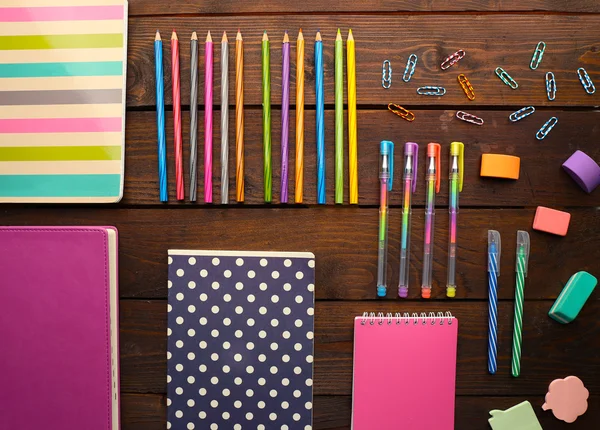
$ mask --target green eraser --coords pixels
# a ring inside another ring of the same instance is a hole
[[[504,411],[500,410],[494,410],[490,411],[491,418],[488,420],[493,430],[543,430],[529,401],[525,401]]]
[[[557,299],[549,311],[549,316],[555,320],[563,324],[569,323],[575,319],[597,284],[597,279],[592,275],[585,271],[581,271],[576,273],[570,278]]]

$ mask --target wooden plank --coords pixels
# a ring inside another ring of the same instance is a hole
[[[129,0],[129,16],[189,14],[208,14],[217,15],[261,13],[309,13],[388,12],[413,12],[480,11],[484,12],[531,11],[548,11],[576,13],[581,12],[600,12],[600,6],[593,0],[572,0],[567,3],[562,0],[534,0],[523,2],[516,0],[488,1],[484,2],[475,0],[449,0],[430,2],[417,2],[409,0],[397,0],[359,1],[333,0],[326,2],[311,0],[300,2],[288,2],[284,0],[270,0],[258,3],[254,2],[231,0],[212,0],[199,3],[193,0],[178,1],[173,3],[158,2],[154,0]]]
[[[459,429],[486,429],[489,411],[495,409],[504,410],[525,400],[530,400],[542,427],[547,430],[560,429],[564,428],[564,423],[554,418],[551,412],[544,412],[540,407],[543,401],[543,395],[511,397],[476,397],[456,396],[455,427]],[[166,423],[166,396],[159,394],[138,394],[124,393],[121,398],[122,412],[122,430],[164,430]],[[313,403],[314,407],[313,430],[349,430],[352,410],[352,401],[350,396],[315,396]],[[568,427],[574,430],[591,428],[600,418],[600,399],[596,396],[590,396],[588,411]],[[399,388],[398,397],[403,398],[408,394]]]
[[[316,294],[319,299],[375,300],[377,264],[378,209],[339,208],[286,210],[276,209],[229,210],[167,210],[45,209],[5,210],[3,224],[92,225],[115,225],[120,233],[120,297],[125,298],[167,298],[167,249],[203,249],[309,251],[316,254]],[[487,299],[486,256],[488,228],[499,230],[503,237],[499,298],[513,298],[516,229],[530,230],[534,214],[532,210],[462,210],[459,216],[457,266],[457,299]],[[580,270],[587,270],[597,275],[597,263],[600,259],[600,249],[594,226],[600,225],[600,211],[590,210],[573,210],[569,234],[564,238],[533,231],[531,235],[531,253],[525,298],[530,299],[555,299],[572,274]],[[436,223],[433,274],[434,284],[432,298],[444,299],[446,282],[448,218],[444,211],[440,211]],[[410,298],[419,298],[423,250],[423,211],[417,209],[413,212],[410,270]],[[401,211],[393,209],[390,215],[388,271],[389,299],[394,298],[398,279]]]
[[[367,311],[398,312],[421,312],[449,310],[459,319],[459,332],[457,378],[457,395],[510,396],[529,394],[544,395],[551,380],[573,374],[582,379],[592,394],[600,389],[600,381],[597,376],[600,369],[600,354],[596,340],[600,333],[600,322],[595,316],[600,310],[600,302],[588,302],[576,320],[568,325],[561,325],[546,316],[552,301],[526,301],[524,308],[522,375],[518,379],[510,376],[513,306],[511,301],[501,301],[498,310],[498,375],[487,374],[487,303],[483,301],[470,303],[455,301],[428,303],[423,301],[404,303],[332,302],[318,301],[315,310],[315,395],[350,395],[352,382],[353,318]],[[121,386],[123,391],[141,393],[166,393],[166,301],[143,301],[121,300]],[[434,365],[437,357],[423,357]]]
[[[225,30],[231,35],[241,27],[245,42],[245,103],[251,105],[261,105],[261,80],[260,41],[264,30],[268,30],[271,40],[272,104],[281,101],[281,42],[285,30],[290,30],[294,37],[299,27],[303,28],[306,40],[306,104],[314,104],[313,38],[318,28],[322,31],[324,43],[325,103],[334,103],[334,39],[337,28],[342,28],[345,37],[348,28],[352,28],[356,41],[358,104],[380,104],[392,101],[415,105],[442,105],[473,106],[457,83],[457,75],[465,72],[476,90],[476,105],[544,106],[594,106],[599,104],[600,92],[590,96],[583,89],[576,75],[577,67],[585,67],[593,79],[600,83],[600,15],[457,15],[400,15],[376,14],[368,16],[342,14],[322,16],[289,15],[243,16],[222,16],[216,23],[214,17],[202,15],[197,17],[154,17],[132,18],[129,24],[128,107],[151,106],[155,105],[155,89],[153,40],[157,28],[166,32],[177,28],[181,41],[182,103],[189,104],[189,37],[194,30],[203,36],[208,29],[217,34]],[[392,88],[385,91],[381,85],[381,66],[384,59],[390,59],[395,72]],[[554,71],[559,91],[554,102],[547,101],[544,73],[549,70]],[[401,78],[407,58],[412,52],[419,56],[417,69],[410,83],[403,83]],[[548,46],[539,70],[530,70],[529,65],[535,46],[542,39]],[[416,88],[425,85],[445,86],[449,92],[443,97],[416,96]],[[439,69],[444,58],[459,49],[465,50],[467,55],[459,64],[444,72]],[[497,66],[501,66],[519,82],[519,90],[512,90],[493,75]],[[167,104],[171,104],[170,67],[170,49],[165,48],[165,91]],[[292,82],[291,103],[295,103],[295,60],[291,68]],[[203,100],[203,72],[200,72],[200,100]],[[230,103],[234,103],[235,87],[230,85]],[[204,50],[202,46],[200,53],[201,70],[204,69]],[[230,64],[234,65],[234,50],[230,50]],[[217,81],[213,92],[220,95],[220,87]],[[220,71],[217,54],[214,69]]]
[[[594,143],[600,139],[600,129],[596,125],[600,119],[599,112],[541,111],[518,123],[508,121],[509,111],[468,111],[485,119],[485,125],[480,127],[455,119],[455,110],[415,110],[416,121],[409,123],[384,110],[361,110],[358,115],[359,169],[359,204],[379,206],[379,141],[392,139],[396,144],[396,162],[395,189],[390,196],[391,205],[402,205],[401,168],[404,141],[417,141],[421,146],[417,191],[413,203],[421,206],[425,201],[424,173],[426,169],[426,143],[439,141],[443,146],[441,191],[435,199],[438,204],[447,206],[449,142],[457,140],[465,143],[465,184],[459,200],[462,206],[600,206],[599,192],[587,195],[561,168],[562,163],[578,148],[600,161],[600,147]],[[155,114],[151,112],[129,112],[127,118],[127,137],[125,194],[123,202],[129,204],[155,204],[159,203]],[[247,110],[245,118],[246,204],[260,204],[264,203],[263,182],[262,117],[260,110]],[[489,152],[521,156],[521,178],[517,181],[479,177],[481,154]],[[314,111],[306,113],[305,134],[305,204],[316,204],[316,156]],[[327,110],[326,115],[327,203],[333,205],[335,181],[334,176],[334,111]],[[280,110],[272,110],[272,132],[273,202],[280,202]],[[213,123],[213,200],[220,203],[220,114],[216,111]],[[172,114],[167,119],[168,173],[171,205],[182,205],[175,198]],[[235,118],[233,110],[230,114],[229,136],[230,140],[230,202],[235,203]],[[289,189],[292,205],[295,187],[295,111],[291,111]],[[535,133],[553,115],[559,117],[559,123],[543,142],[536,140]],[[188,175],[189,153],[189,115],[184,112],[184,173]],[[203,202],[204,172],[204,146],[199,144],[199,204]],[[345,142],[345,203],[349,202],[347,148]],[[189,182],[186,175],[186,195],[189,199]],[[199,133],[199,142],[203,142],[204,128]]]

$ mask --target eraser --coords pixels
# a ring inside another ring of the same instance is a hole
[[[541,206],[537,206],[533,224],[533,229],[561,236],[566,236],[570,221],[571,216],[569,213]]]
[[[548,389],[542,409],[545,410],[551,409],[555,417],[568,423],[574,422],[579,416],[584,414],[587,410],[588,406],[589,391],[578,377],[574,376],[569,376],[564,379],[557,379],[551,382]]]
[[[500,410],[493,410],[489,412],[492,417],[487,420],[493,430],[543,430],[529,401],[525,401],[504,411]]]
[[[520,157],[501,154],[482,154],[480,176],[513,179],[518,179],[520,172]]]
[[[597,278],[585,271],[581,271],[576,273],[572,276],[564,287],[560,294],[551,308],[548,314],[551,318],[563,324],[569,323],[575,319],[581,310],[587,300],[597,285]]]
[[[563,163],[562,167],[582,189],[589,193],[591,193],[600,183],[600,166],[593,159],[583,152],[578,150]]]

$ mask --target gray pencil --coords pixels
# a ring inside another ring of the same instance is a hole
[[[190,111],[190,201],[195,202],[197,199],[197,134],[198,96],[198,40],[196,32],[193,32],[191,39],[191,78]]]
[[[224,31],[221,44],[221,204],[229,204],[229,178],[228,167],[229,159],[228,128],[229,117],[228,110],[228,94],[229,90],[228,81],[228,62],[229,50],[226,32]]]

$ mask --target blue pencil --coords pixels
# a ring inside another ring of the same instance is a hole
[[[157,116],[157,131],[158,153],[159,184],[160,196],[160,202],[168,202],[167,178],[166,137],[165,124],[164,101],[163,65],[163,46],[159,31],[157,29],[155,40],[155,58],[156,80],[156,94]]]
[[[324,116],[324,93],[323,82],[324,78],[323,65],[322,36],[319,30],[316,35],[315,48],[315,74],[316,96],[316,131],[317,153],[317,204],[326,204],[326,182],[325,159],[325,139]]]

